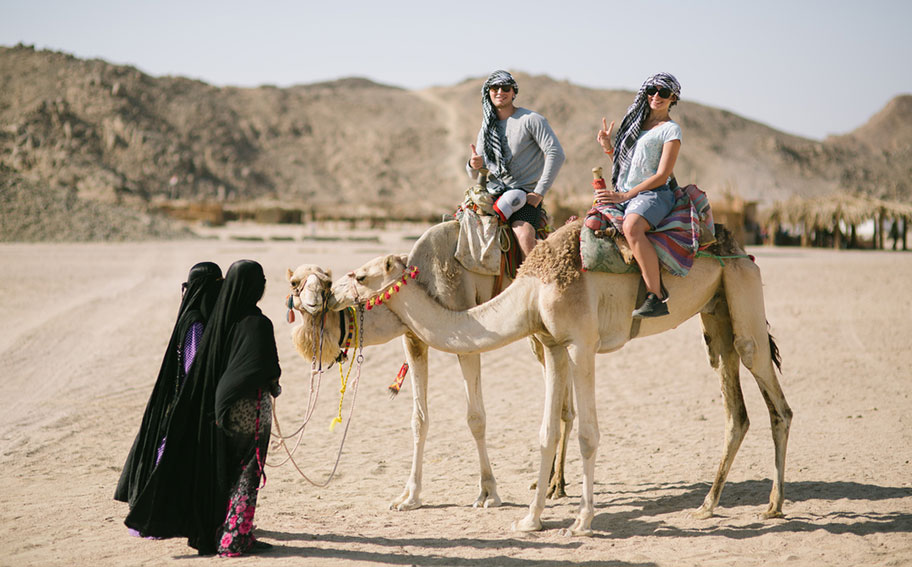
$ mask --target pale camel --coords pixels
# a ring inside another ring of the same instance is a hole
[[[575,392],[579,417],[579,443],[583,465],[581,502],[578,515],[571,529],[574,534],[590,535],[593,516],[593,478],[599,431],[595,407],[594,354],[616,351],[631,339],[632,319],[640,276],[581,271],[579,263],[579,221],[565,226],[537,246],[524,263],[516,280],[504,292],[488,302],[465,311],[452,311],[437,302],[418,285],[400,285],[406,265],[399,256],[380,257],[335,282],[332,293],[339,305],[365,301],[378,293],[390,294],[384,303],[424,342],[436,349],[456,353],[473,353],[495,349],[532,334],[544,345],[546,384],[545,410],[540,432],[541,460],[536,492],[527,515],[513,526],[520,531],[540,530],[548,474],[555,455],[562,398],[569,380]],[[671,299],[669,316],[642,320],[637,336],[653,335],[672,329],[699,312],[710,362],[719,372],[726,414],[725,449],[711,488],[695,515],[706,518],[713,514],[733,460],[749,425],[740,385],[739,370],[740,362],[751,371],[768,406],[775,452],[775,473],[765,518],[782,516],[785,456],[792,413],[781,390],[773,365],[778,363],[778,350],[767,330],[760,272],[755,263],[746,258],[726,259],[723,267],[717,259],[698,258],[688,276],[665,278]]]
[[[458,223],[451,221],[432,226],[419,238],[405,261],[420,268],[419,283],[441,304],[451,309],[467,309],[490,299],[495,293],[495,277],[467,271],[454,257],[458,235]],[[402,494],[391,503],[391,509],[410,510],[421,506],[420,494],[422,486],[423,454],[429,426],[427,401],[428,367],[427,344],[416,338],[398,318],[386,308],[379,306],[363,312],[364,346],[383,344],[402,335],[413,393],[413,456],[410,474]],[[307,264],[287,273],[294,300],[294,305],[304,316],[303,322],[292,329],[292,339],[299,354],[310,362],[322,338],[322,363],[324,368],[337,358],[341,350],[342,325],[338,322],[339,313],[330,314],[333,320],[322,326],[313,322],[326,316],[331,276],[319,267]],[[467,423],[475,439],[480,463],[480,492],[473,506],[494,507],[502,505],[486,447],[486,418],[481,389],[480,354],[468,353],[457,356],[465,382],[467,405]],[[565,421],[572,422],[573,414],[568,414]],[[511,280],[507,277],[502,284],[507,285]]]

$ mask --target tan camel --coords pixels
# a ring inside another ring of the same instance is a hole
[[[340,305],[367,300],[379,293],[390,294],[384,303],[424,342],[436,349],[460,354],[492,350],[533,334],[544,344],[546,391],[544,416],[540,432],[541,458],[537,489],[527,515],[513,526],[520,531],[540,530],[548,474],[555,455],[562,394],[569,379],[575,392],[579,419],[579,443],[583,466],[580,510],[571,530],[575,534],[589,536],[594,513],[593,478],[599,431],[595,407],[594,354],[617,351],[630,339],[639,275],[580,272],[578,240],[580,225],[577,221],[559,230],[535,248],[523,265],[515,282],[493,300],[463,312],[445,309],[418,285],[400,285],[403,272],[407,267],[399,256],[380,257],[335,282],[332,294]],[[751,370],[768,406],[775,450],[775,474],[765,518],[782,516],[785,456],[792,413],[781,390],[773,365],[778,363],[778,350],[767,330],[759,268],[748,258],[728,259],[723,267],[716,259],[698,258],[689,274],[683,278],[671,277],[665,282],[671,298],[669,316],[642,320],[637,336],[647,336],[670,330],[699,312],[711,365],[719,371],[726,412],[725,449],[711,488],[695,516],[706,518],[713,514],[733,460],[749,425],[740,385],[739,363]]]
[[[419,282],[441,304],[451,309],[466,309],[488,300],[494,295],[495,277],[469,272],[454,257],[458,235],[458,222],[445,222],[431,227],[416,242],[407,258],[400,259],[420,268]],[[416,338],[398,318],[386,308],[378,307],[364,311],[364,346],[383,344],[401,335],[412,382],[413,402],[412,424],[414,444],[410,476],[402,493],[390,506],[399,510],[411,510],[421,506],[420,494],[422,485],[423,454],[429,426],[427,400],[428,370],[427,344]],[[320,344],[320,325],[314,325],[314,317],[321,318],[326,314],[326,300],[329,294],[330,275],[317,266],[306,264],[287,274],[294,298],[294,305],[304,316],[304,322],[292,329],[292,339],[299,354],[309,361],[314,355],[314,345]],[[480,492],[473,506],[494,507],[502,505],[486,448],[486,418],[481,389],[480,356],[477,352],[458,355],[465,383],[467,403],[467,423],[475,439],[480,463]],[[327,367],[341,353],[340,338],[343,331],[335,313],[322,329],[323,367]],[[572,422],[573,415],[568,415],[564,421]],[[502,285],[506,285],[512,280],[506,279]]]

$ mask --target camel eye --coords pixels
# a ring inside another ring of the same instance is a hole
[[[363,275],[357,275],[355,276],[355,280],[359,283],[363,283],[366,278],[366,276],[362,274]]]

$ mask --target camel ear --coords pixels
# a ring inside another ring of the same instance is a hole
[[[385,268],[387,273],[393,272],[397,267],[397,262],[399,259],[397,255],[390,255],[386,257]]]
[[[293,273],[291,269],[287,269],[286,279],[290,282],[293,276]]]

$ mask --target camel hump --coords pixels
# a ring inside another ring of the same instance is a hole
[[[579,241],[582,224],[581,219],[566,224],[543,240],[539,241],[520,266],[517,277],[531,276],[536,277],[546,284],[556,283],[560,289],[564,289],[576,281],[582,272],[582,264],[580,256]]]

